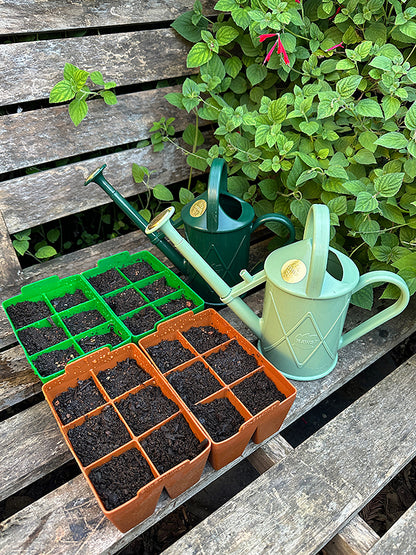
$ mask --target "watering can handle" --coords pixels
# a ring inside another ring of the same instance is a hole
[[[216,232],[218,228],[219,195],[227,192],[227,178],[228,174],[227,170],[227,166],[224,159],[220,158],[215,158],[212,163],[209,175],[207,191],[207,228],[209,232]]]
[[[277,222],[283,224],[287,228],[289,232],[289,236],[286,244],[292,243],[295,238],[295,230],[293,225],[290,219],[285,216],[281,214],[274,213],[270,213],[259,217],[254,222],[252,228],[252,233],[256,229],[261,225],[270,222]]]
[[[312,239],[312,248],[306,288],[306,293],[309,297],[314,298],[320,296],[325,275],[329,249],[329,239],[330,229],[329,210],[326,205],[316,204],[310,208],[307,218],[303,238],[305,240]]]
[[[400,290],[400,295],[397,301],[392,305],[358,325],[358,326],[341,336],[340,340],[339,349],[345,346],[397,315],[405,309],[408,303],[410,296],[408,287],[405,281],[399,276],[391,272],[385,271],[372,271],[361,276],[357,285],[353,290],[353,294],[367,285],[373,283],[387,282],[396,285]]]

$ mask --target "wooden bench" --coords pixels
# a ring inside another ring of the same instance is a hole
[[[23,270],[10,240],[14,233],[107,203],[109,199],[97,186],[83,187],[84,179],[97,167],[107,162],[107,178],[127,197],[142,191],[131,179],[131,164],[135,162],[156,171],[154,182],[169,186],[186,179],[188,170],[183,157],[171,146],[156,154],[150,148],[126,148],[149,136],[149,126],[163,115],[176,115],[176,129],[183,130],[191,120],[185,113],[175,111],[162,97],[179,86],[156,88],[157,80],[188,75],[185,63],[187,48],[169,27],[171,20],[191,7],[189,2],[126,2],[72,3],[7,0],[0,4],[0,69],[1,139],[0,165],[0,300],[17,295],[23,285],[56,274],[62,278],[94,267],[98,259],[126,250],[132,253],[146,249],[168,263],[139,230]],[[410,553],[415,548],[414,505],[381,540],[356,514],[415,454],[415,394],[412,380],[416,361],[413,357],[294,450],[279,434],[261,446],[250,443],[242,457],[218,472],[207,466],[200,481],[174,501],[163,495],[153,516],[123,535],[102,514],[81,474],[15,513],[0,524],[0,553],[115,553],[245,458],[263,475],[169,549],[172,553],[202,553],[279,551],[283,553],[313,553],[325,546],[325,553]],[[39,395],[41,384],[32,372],[2,310],[0,314],[0,442],[0,501],[62,468],[72,458],[45,401]],[[282,428],[290,425],[416,331],[414,299],[404,313],[341,351],[338,365],[328,377],[314,382],[297,382],[298,396]],[[75,130],[64,106],[47,106],[48,91],[60,78],[65,61],[89,70],[99,69],[120,86],[117,105],[110,107],[98,100],[89,102],[89,117]],[[226,308],[220,313],[253,343],[254,335]],[[262,289],[248,296],[247,302],[258,313],[262,305]],[[351,327],[368,315],[352,308],[346,324]],[[79,30],[99,29],[100,35],[64,36]],[[264,243],[257,244],[253,257],[264,258]],[[42,170],[37,173],[25,173],[32,165]],[[19,40],[36,33],[38,41]],[[204,9],[211,9],[215,2],[206,1]],[[104,153],[112,147],[121,147],[117,152]]]

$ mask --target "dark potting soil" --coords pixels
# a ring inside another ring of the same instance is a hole
[[[63,319],[64,324],[68,329],[72,335],[76,335],[106,322],[105,318],[99,311],[95,309],[77,313],[69,317]]]
[[[239,343],[235,340],[233,340],[223,349],[208,356],[206,360],[208,363],[221,378],[225,383],[229,384],[251,372],[259,366],[255,357],[247,353]]]
[[[52,305],[57,312],[60,312],[78,305],[84,302],[88,301],[88,299],[82,291],[82,290],[78,289],[73,293],[68,293],[60,297],[55,298],[50,301]]]
[[[14,305],[10,305],[6,310],[15,328],[17,329],[35,322],[47,317],[50,316],[51,312],[46,302],[42,301],[38,301],[34,302],[30,301],[23,301]]]
[[[190,350],[183,347],[179,340],[164,340],[157,344],[146,349],[150,356],[151,356],[155,363],[162,372],[165,372],[191,359],[195,356]]]
[[[122,338],[113,331],[104,334],[91,336],[80,339],[78,343],[81,347],[85,353],[86,353],[109,344],[114,347],[122,342]]]
[[[135,359],[126,358],[128,359],[117,363],[115,367],[105,370],[100,371],[97,376],[97,377],[110,397],[114,398],[131,389],[147,381],[150,377],[148,373],[138,365]]]
[[[172,287],[167,284],[165,276],[149,284],[141,289],[145,296],[151,301],[155,300],[174,292],[178,290]]]
[[[53,405],[59,417],[64,425],[102,405],[106,402],[92,378],[84,380],[79,380],[77,386],[71,387],[54,398]]]
[[[107,406],[99,414],[89,417],[80,425],[68,430],[68,437],[75,452],[84,466],[88,465],[125,444],[131,440],[129,433],[112,406]]]
[[[117,403],[117,408],[135,435],[138,436],[178,411],[178,406],[171,400],[165,396],[159,387],[151,385],[131,395]]]
[[[210,435],[215,442],[220,442],[228,438],[237,433],[244,422],[244,418],[242,416],[227,398],[221,398],[212,400],[210,403],[194,405],[191,409],[194,414]]]
[[[99,294],[105,294],[115,290],[123,287],[127,285],[128,283],[118,271],[114,267],[100,274],[88,278],[89,282]]]
[[[19,338],[29,355],[34,354],[68,339],[68,338],[64,330],[55,325],[48,327],[29,327],[21,330],[18,333]]]
[[[162,474],[185,460],[191,460],[201,453],[208,443],[205,441],[201,442],[196,438],[183,415],[179,415],[154,431],[140,443],[148,456],[156,467],[158,472]]]
[[[185,298],[184,296],[179,299],[173,299],[162,305],[158,306],[158,308],[162,313],[165,317],[170,316],[176,312],[178,312],[184,309],[192,310],[196,305],[190,300]]]
[[[200,353],[205,352],[229,340],[227,335],[220,332],[212,326],[203,326],[199,327],[193,327],[182,333],[189,343]]]
[[[149,465],[144,457],[135,447],[113,458],[101,466],[94,469],[89,473],[89,477],[104,505],[107,510],[111,510],[134,498],[140,489],[154,478]]]
[[[244,380],[235,386],[232,391],[245,406],[254,415],[273,403],[277,401],[281,402],[287,397],[278,390],[274,383],[268,378],[264,372],[258,372]]]
[[[64,369],[69,362],[80,355],[73,346],[66,349],[53,351],[41,354],[34,362],[37,370],[42,377],[46,377],[51,375]]]
[[[151,265],[144,261],[140,261],[120,269],[122,272],[130,281],[135,282],[146,278],[150,276],[155,274],[156,272],[151,266]]]
[[[176,371],[171,373],[166,376],[169,382],[186,404],[191,405],[203,399],[218,390],[222,387],[218,381],[208,370],[201,361],[198,361],[181,371]]]
[[[153,308],[149,306],[128,317],[123,321],[124,325],[128,328],[133,335],[139,335],[153,329],[156,323],[162,319],[162,318]]]
[[[105,299],[106,302],[114,312],[117,316],[124,314],[142,306],[147,303],[143,298],[135,289],[131,288],[125,290]]]

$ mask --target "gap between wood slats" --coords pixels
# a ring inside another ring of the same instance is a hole
[[[176,0],[172,2],[168,0],[134,0],[130,1],[120,0],[102,0],[98,3],[91,3],[77,0],[67,3],[60,0],[33,0],[29,2],[25,0],[3,0],[0,4],[0,34],[6,34],[35,33],[51,31],[137,24],[165,21],[171,21],[186,11],[192,9],[192,3],[187,0]],[[216,0],[202,0],[203,10],[204,15],[213,15]]]
[[[53,85],[63,78],[62,72],[66,61],[88,71],[100,70],[107,81],[114,81],[120,86],[153,81],[195,73],[195,69],[187,69],[186,64],[186,57],[189,51],[189,44],[178,36],[172,28],[156,30],[51,40],[45,41],[4,44],[0,46],[0,70],[2,77],[0,84],[0,106],[48,98]]]

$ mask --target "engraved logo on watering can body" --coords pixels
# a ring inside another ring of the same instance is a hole
[[[281,275],[283,280],[288,283],[297,283],[301,281],[305,276],[307,272],[306,266],[301,260],[295,259],[291,259],[284,263],[281,269]]]
[[[189,211],[190,216],[194,217],[198,217],[202,216],[205,212],[207,207],[207,202],[203,199],[199,199],[194,202]]]
[[[299,348],[307,350],[312,349],[316,347],[320,341],[319,337],[313,333],[308,332],[306,333],[299,333],[291,339]]]

